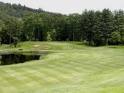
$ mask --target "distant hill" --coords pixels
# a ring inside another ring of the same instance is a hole
[[[62,14],[53,13],[45,11],[40,8],[38,9],[34,9],[24,6],[23,6],[19,4],[17,5],[18,4],[13,4],[0,2],[0,19],[3,19],[9,17],[14,17],[21,18],[26,15],[32,13],[45,13],[53,15],[60,15]]]

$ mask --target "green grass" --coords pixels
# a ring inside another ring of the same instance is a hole
[[[17,48],[13,48],[12,46],[7,46],[5,45],[1,47],[0,48],[2,51],[6,51],[10,50],[12,51],[16,51],[21,48],[24,50],[36,50],[40,51],[41,50],[48,51],[52,51],[52,52],[42,58],[41,56],[41,60],[28,62],[23,64],[12,65],[6,66],[0,66],[0,93],[124,93],[124,47],[122,46],[116,46],[94,47],[90,47],[86,46],[79,42],[23,42],[25,43],[20,43]]]

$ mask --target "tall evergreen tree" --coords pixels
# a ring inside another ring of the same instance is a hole
[[[102,11],[102,15],[101,28],[102,33],[103,37],[102,35],[103,41],[105,45],[108,44],[108,43],[110,36],[114,29],[114,18],[112,13],[109,9],[105,9]]]
[[[115,11],[114,14],[115,14],[114,19],[114,27],[115,27],[114,31],[115,31],[119,34],[120,34],[121,41],[120,41],[123,45],[124,43],[124,11],[122,10],[118,10],[120,11]]]

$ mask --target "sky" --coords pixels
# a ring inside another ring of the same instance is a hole
[[[124,9],[124,0],[0,0],[1,1],[7,3],[13,3],[25,5],[29,7],[37,9],[38,8],[42,8],[42,9],[47,11],[60,13],[64,14],[77,13],[82,13],[82,11],[86,9],[91,10],[91,9],[94,10],[101,10],[105,8],[108,8],[112,10],[123,9]]]

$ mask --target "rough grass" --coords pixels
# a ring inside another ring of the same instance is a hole
[[[124,93],[124,47],[122,46],[117,46],[95,47],[88,47],[79,42],[23,42],[25,43],[20,43],[17,48],[13,48],[5,45],[1,47],[0,48],[2,51],[15,50],[15,51],[21,48],[24,50],[41,50],[54,51],[54,52],[47,55],[42,58],[38,61],[26,62],[28,63],[13,65],[5,66],[1,66],[0,69],[0,93]]]

